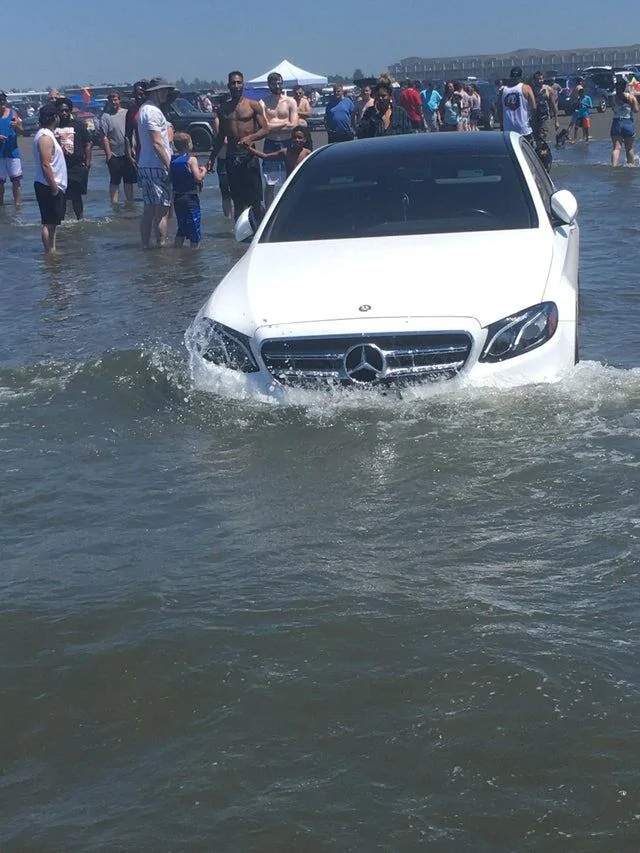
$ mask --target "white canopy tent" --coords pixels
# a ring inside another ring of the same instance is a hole
[[[283,60],[278,66],[247,82],[249,86],[256,89],[267,88],[267,79],[270,74],[275,73],[280,73],[283,79],[285,88],[290,89],[298,85],[306,87],[322,87],[327,86],[328,80],[326,76],[316,74],[309,72],[294,65],[287,60]]]

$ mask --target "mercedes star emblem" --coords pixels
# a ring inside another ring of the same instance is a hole
[[[367,384],[377,381],[386,374],[386,359],[382,350],[374,344],[359,344],[348,349],[344,356],[343,363],[347,377],[355,384]]]
[[[362,312],[366,312],[370,311],[372,306],[368,304],[364,304],[359,306],[359,311]]]

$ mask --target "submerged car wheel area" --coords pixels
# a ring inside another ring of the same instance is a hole
[[[250,248],[210,297],[187,333],[187,346],[202,365],[232,371],[258,390],[270,392],[292,386],[374,388],[465,378],[481,383],[499,381],[516,384],[555,379],[576,361],[576,322],[578,298],[578,249],[577,204],[570,192],[555,189],[529,144],[516,135],[491,134],[415,135],[333,145],[316,151],[293,173],[259,227],[248,214],[240,218],[236,232],[241,240],[255,232]]]

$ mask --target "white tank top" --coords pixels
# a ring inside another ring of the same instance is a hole
[[[35,175],[35,182],[48,185],[48,182],[43,171],[39,148],[39,140],[44,136],[50,137],[54,145],[54,151],[51,163],[55,181],[59,189],[63,192],[67,190],[67,168],[63,152],[52,131],[46,128],[41,128],[36,134],[34,138],[34,153]]]
[[[522,135],[529,136],[532,132],[528,104],[523,94],[523,84],[520,83],[513,87],[504,86],[502,90],[503,122],[504,131],[509,132],[513,131]]]

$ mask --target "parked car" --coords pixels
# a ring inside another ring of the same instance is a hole
[[[320,131],[325,130],[325,116],[326,106],[318,105],[312,108],[312,114],[306,120],[310,131]]]
[[[186,99],[179,97],[165,107],[165,115],[173,126],[175,131],[190,133],[195,151],[208,151],[213,147],[215,114],[202,111],[195,107]]]
[[[19,115],[22,121],[23,135],[27,137],[34,135],[39,128],[38,112],[41,105],[29,102],[19,101],[12,101],[11,105]]]
[[[239,389],[279,395],[288,386],[386,387],[440,380],[519,384],[556,379],[577,360],[578,250],[577,202],[569,191],[557,191],[528,142],[517,134],[415,134],[344,143],[318,149],[294,171],[259,226],[247,209],[236,223],[236,239],[254,238],[246,254],[221,282],[196,317],[185,338],[195,376],[232,382]],[[464,256],[475,259],[473,276],[451,275],[451,259]],[[305,269],[305,286],[286,270]]]
[[[591,97],[594,107],[598,112],[602,113],[612,105],[615,88],[615,76],[613,71],[609,70],[591,71],[565,77],[556,77],[553,81],[559,83],[561,87],[558,96],[558,110],[568,115],[573,113],[575,109],[575,101],[572,97],[573,91],[578,81],[583,79],[585,88],[585,93]]]

